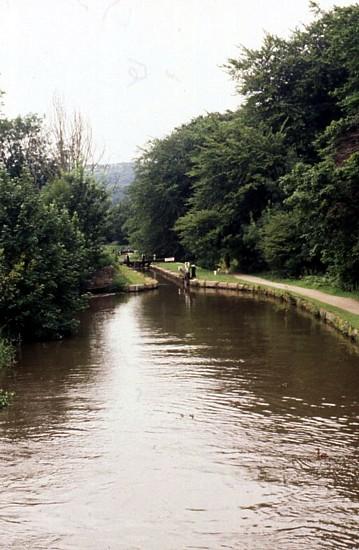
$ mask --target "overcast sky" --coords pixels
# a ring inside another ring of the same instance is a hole
[[[31,112],[49,115],[54,95],[62,97],[68,109],[77,108],[89,119],[98,148],[105,146],[105,162],[129,161],[135,156],[137,147],[144,145],[151,137],[162,137],[175,127],[206,111],[220,111],[237,108],[239,100],[234,91],[234,84],[221,67],[229,57],[238,57],[238,46],[259,47],[266,31],[286,37],[296,26],[313,20],[307,0],[0,0],[0,89],[6,92],[3,111],[8,117]],[[334,5],[349,5],[355,2],[341,0],[321,0],[320,5],[324,10]]]

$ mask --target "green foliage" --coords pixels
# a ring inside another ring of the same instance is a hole
[[[127,233],[125,227],[125,225],[128,219],[129,211],[129,206],[128,201],[125,199],[120,202],[111,205],[108,214],[108,228],[106,236],[107,241],[111,242],[116,241],[122,243],[127,243]]]
[[[214,210],[193,210],[188,213],[177,221],[175,228],[181,238],[182,243],[186,250],[190,251],[197,260],[205,267],[210,267],[216,265],[220,259],[220,244],[221,240],[220,229],[220,217],[218,212]]]
[[[80,169],[73,172],[64,174],[50,183],[44,188],[43,193],[44,199],[49,205],[54,204],[58,207],[66,210],[71,217],[75,219],[78,227],[83,235],[88,263],[88,267],[94,269],[99,266],[99,261],[101,254],[102,246],[106,240],[106,236],[109,229],[109,215],[111,203],[108,193],[105,188],[85,173],[84,169]]]
[[[262,223],[260,245],[265,260],[269,268],[275,272],[290,276],[297,276],[301,274],[306,265],[308,257],[306,253],[301,216],[289,211],[281,210],[270,210],[265,215]]]
[[[330,12],[322,17],[323,24],[327,38],[328,47],[323,54],[328,63],[340,65],[345,73],[345,77],[339,83],[333,94],[346,116],[357,115],[359,108],[359,9],[358,4],[352,4],[354,5],[342,8],[335,8]]]
[[[14,395],[15,395],[14,392],[8,392],[10,391],[0,389],[0,409],[4,408],[9,405]]]
[[[347,288],[355,288],[359,280],[359,189],[358,185],[359,163],[359,153],[354,153],[341,165],[337,167],[330,158],[323,161],[312,167],[299,167],[284,178],[283,184],[294,191],[287,200],[288,206],[301,217],[302,227],[309,250],[319,256],[322,263],[331,275],[342,285]]]
[[[134,284],[144,284],[149,281],[149,278],[143,273],[137,271],[124,265],[118,265],[116,271],[114,279],[114,286],[115,290],[122,290],[129,285]]]
[[[117,266],[119,257],[117,247],[109,244],[103,247],[100,254],[98,262],[98,268],[100,269],[107,266],[111,266],[115,267]]]
[[[5,174],[0,174],[0,315],[3,331],[9,334],[27,337],[54,337],[70,332],[78,325],[73,316],[82,308],[80,290],[85,274],[86,255],[84,239],[79,229],[70,218],[68,212],[52,204],[46,205],[34,187],[31,179],[11,179]]]
[[[177,235],[173,228],[175,221],[187,211],[187,201],[191,194],[192,179],[189,174],[192,167],[192,154],[201,146],[205,134],[211,131],[220,115],[211,115],[207,117],[199,117],[188,124],[174,130],[171,135],[164,139],[151,142],[148,149],[144,152],[136,164],[136,175],[134,183],[130,186],[129,193],[130,206],[126,228],[129,234],[129,240],[134,247],[147,254],[155,253],[159,256],[182,256],[184,252]]]
[[[50,178],[54,176],[57,170],[55,161],[52,154],[50,142],[48,135],[43,131],[43,120],[36,115],[27,115],[29,116],[12,119],[0,118],[0,168],[6,171],[10,177],[18,178],[25,173],[30,174],[36,187],[42,187]]]
[[[242,107],[235,113],[207,115],[177,129],[167,138],[153,142],[137,163],[137,177],[129,192],[129,215],[126,224],[131,243],[143,252],[187,257],[213,269],[219,262],[244,271],[271,269],[286,275],[326,274],[346,288],[356,288],[359,283],[358,175],[359,131],[359,6],[337,7],[328,12],[322,11],[316,2],[311,2],[314,22],[294,31],[288,39],[267,35],[261,48],[257,50],[243,49],[239,58],[229,60],[227,67],[242,97]]]
[[[181,237],[181,242],[202,264],[212,268],[221,258],[228,255],[230,259],[235,259],[243,270],[258,268],[261,261],[257,248],[253,247],[253,226],[269,203],[276,203],[281,196],[276,181],[292,162],[290,152],[283,144],[283,136],[280,132],[275,134],[262,126],[255,128],[249,126],[244,123],[241,116],[233,114],[231,118],[217,123],[216,132],[204,139],[203,147],[193,156],[193,167],[190,173],[194,179],[192,196],[189,202],[190,207],[186,214],[176,222],[175,227]]]
[[[294,145],[299,154],[308,159],[316,158],[313,142],[318,134],[333,120],[340,118],[344,109],[354,112],[358,104],[358,63],[359,9],[357,5],[346,8],[335,8],[326,14],[316,9],[317,20],[302,30],[296,30],[288,41],[268,34],[260,50],[243,49],[240,59],[230,59],[227,68],[238,84],[238,91],[247,98],[245,111],[249,119],[264,122],[275,131],[285,130],[288,144]]]
[[[10,119],[0,117],[0,333],[15,339],[30,338],[54,338],[72,332],[78,324],[76,316],[85,303],[81,295],[89,272],[108,259],[102,255],[102,246],[109,233],[110,200],[105,190],[90,177],[86,175],[86,161],[91,151],[91,143],[80,114],[76,114],[68,134],[65,114],[61,107],[57,109],[58,123],[55,129],[55,138],[45,127],[42,119],[36,115]],[[12,347],[0,338],[0,364],[12,361]],[[71,173],[63,173],[61,169],[65,165],[77,166],[77,170]],[[113,232],[119,232],[118,215],[113,212]]]
[[[0,369],[11,365],[15,362],[15,349],[13,345],[10,341],[5,338],[0,337]]]

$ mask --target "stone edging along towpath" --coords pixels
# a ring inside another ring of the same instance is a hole
[[[240,281],[237,283],[210,281],[198,279],[190,280],[190,286],[196,288],[206,288],[226,290],[234,290],[266,296],[272,297],[295,306],[310,313],[338,331],[345,336],[349,338],[359,346],[359,331],[348,322],[335,313],[328,311],[323,307],[310,301],[306,296],[301,296],[297,294],[291,289],[284,289],[269,285],[265,286],[265,283],[257,284],[252,281],[244,282]],[[161,273],[175,280],[180,281],[181,277],[176,273],[157,266],[150,266],[155,271]]]
[[[290,291],[305,297],[311,298],[344,310],[359,316],[359,301],[351,298],[342,297],[328,294],[318,290],[280,283],[264,279],[256,276],[248,275],[236,274],[236,278],[255,284],[264,285],[270,287],[276,288],[281,290]]]
[[[158,283],[159,282],[155,281],[150,283],[151,282],[140,284],[131,284],[127,286],[124,290],[126,292],[137,292],[141,291],[150,290],[158,288]]]
[[[113,284],[110,284],[105,287],[100,288],[92,291],[90,297],[92,298],[101,297],[109,295],[113,295],[121,293],[130,293],[141,292],[149,290],[153,290],[158,288],[158,283],[155,279],[151,280],[153,281],[140,284],[130,284],[124,287],[119,290],[115,290]]]

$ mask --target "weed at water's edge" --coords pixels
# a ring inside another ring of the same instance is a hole
[[[14,392],[8,392],[10,391],[0,389],[0,409],[4,408],[4,407],[8,406],[14,395]]]
[[[0,368],[6,367],[12,365],[15,361],[15,347],[6,339],[0,336]]]

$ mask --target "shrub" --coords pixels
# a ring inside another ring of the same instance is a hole
[[[0,368],[12,365],[14,363],[15,359],[15,349],[13,345],[7,340],[3,338],[0,338]]]
[[[10,402],[14,395],[14,392],[10,392],[5,390],[0,389],[0,409],[1,409],[9,405]]]

